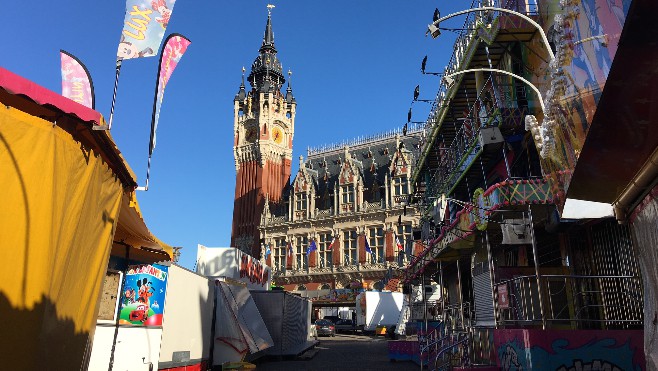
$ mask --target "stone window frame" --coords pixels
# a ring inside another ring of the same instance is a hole
[[[356,229],[347,229],[342,232],[342,248],[344,256],[344,261],[345,265],[358,265],[358,234]]]
[[[370,262],[374,264],[377,263],[385,263],[385,230],[384,226],[374,225],[367,227],[367,233],[366,238],[368,238],[369,247],[373,252],[370,256]]]
[[[308,261],[306,253],[308,247],[309,241],[307,235],[299,235],[294,237],[295,244],[294,249],[294,258],[295,268],[299,270],[300,269],[308,269]]]
[[[333,250],[327,250],[333,239],[331,231],[326,231],[318,233],[317,245],[319,257],[318,268],[333,268]]]

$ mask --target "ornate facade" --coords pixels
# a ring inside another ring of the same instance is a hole
[[[245,89],[244,75],[238,92],[234,99],[234,155],[236,171],[236,180],[231,245],[253,256],[260,256],[258,226],[266,197],[272,202],[279,202],[290,177],[296,105],[289,82],[284,96],[281,90],[286,80],[282,71],[282,65],[277,56],[271,22],[269,13],[260,53],[252,64],[248,80],[252,88],[248,93]]]
[[[306,161],[300,156],[299,169],[294,180],[280,201],[266,200],[259,227],[260,236],[266,248],[263,256],[273,271],[273,281],[289,290],[311,290],[345,288],[362,285],[367,289],[398,289],[397,280],[399,270],[417,251],[414,247],[412,229],[418,227],[420,211],[417,206],[410,206],[411,188],[410,177],[418,155],[422,132],[421,128],[412,128],[406,136],[396,131],[344,146],[337,146],[309,151]]]

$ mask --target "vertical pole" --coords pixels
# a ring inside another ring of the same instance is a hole
[[[116,73],[112,101],[110,115],[109,119],[108,130],[110,130],[112,126],[113,119],[113,115],[116,99],[117,94],[118,86],[120,71],[122,63],[122,59],[118,59],[116,63]]]
[[[424,311],[423,318],[424,324],[423,335],[424,341],[421,345],[421,348],[426,348],[429,342],[428,336],[429,334],[428,326],[427,313],[427,304],[425,294],[425,290],[424,285],[425,279],[424,270],[421,275],[420,289],[421,289],[423,304]],[[420,365],[420,369],[423,370],[423,363],[422,352],[421,350]],[[427,365],[429,371],[429,350],[427,353]]]
[[[112,371],[113,367],[116,345],[118,335],[119,325],[121,306],[121,296],[124,292],[125,289],[127,268],[129,264],[130,250],[130,246],[125,244],[125,252],[126,266],[123,270],[123,276],[120,293],[117,299],[119,302],[115,314],[115,328],[111,350],[110,358],[108,367],[108,371]]]
[[[540,276],[538,257],[537,247],[535,235],[531,209],[530,205],[528,205],[529,224],[530,232],[532,240],[533,253],[533,257],[535,265],[535,271],[537,283],[538,295],[539,302],[540,308],[540,313],[542,320],[542,329],[546,329],[546,319],[544,313],[544,307]]]
[[[444,323],[445,321],[445,306],[446,308],[445,300],[444,285],[443,276],[442,261],[439,261],[440,281],[441,292],[442,308],[442,315],[444,319]]]
[[[428,330],[427,307],[426,294],[424,285],[425,279],[424,270],[421,276],[420,290],[421,288],[422,298],[423,302],[424,312],[423,318],[425,327],[425,330],[426,334]]]
[[[216,324],[217,318],[216,318],[218,303],[217,292],[221,289],[218,282],[215,279],[213,283],[213,288],[212,292],[214,297],[213,304],[213,311],[211,325],[210,350],[209,348],[209,363],[208,368],[212,369],[214,361],[214,350],[215,338]]]
[[[511,173],[509,164],[508,159],[506,155],[506,142],[504,142],[504,144],[502,147],[503,157],[507,173],[507,177],[509,178],[511,177]]]
[[[464,312],[463,303],[463,298],[462,289],[463,289],[462,285],[461,272],[459,262],[460,264],[460,259],[457,259],[457,274],[458,278],[459,300],[461,323],[462,327],[466,327],[464,325],[464,315],[463,310]]]

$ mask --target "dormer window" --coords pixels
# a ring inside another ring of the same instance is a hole
[[[345,204],[350,204],[354,202],[354,187],[351,183],[350,185],[345,185],[341,186],[342,196],[342,203]]]
[[[408,184],[406,175],[402,175],[393,178],[393,193],[396,197],[397,196],[405,195],[409,193]]]
[[[307,195],[305,192],[301,192],[296,194],[296,211],[305,211],[307,208]]]

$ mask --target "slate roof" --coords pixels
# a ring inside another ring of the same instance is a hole
[[[379,188],[380,198],[384,197],[385,193],[384,188],[386,175],[390,170],[391,162],[394,158],[397,150],[396,141],[396,136],[392,135],[386,139],[379,138],[370,142],[366,141],[352,147],[348,147],[348,153],[353,164],[364,180],[364,201],[375,202],[373,188],[375,181]],[[334,189],[338,183],[341,167],[345,161],[344,148],[335,148],[325,151],[316,151],[309,156],[304,163],[307,173],[312,179],[316,194],[316,208],[323,210],[328,209],[333,200]],[[402,151],[409,155],[412,167],[420,153],[420,140],[421,132],[417,131],[406,136],[399,135],[399,140],[404,144]],[[298,172],[288,188],[284,192],[283,200],[290,198],[292,188],[299,173]],[[326,194],[331,200],[326,204],[321,200]],[[279,207],[275,215],[282,215]]]

